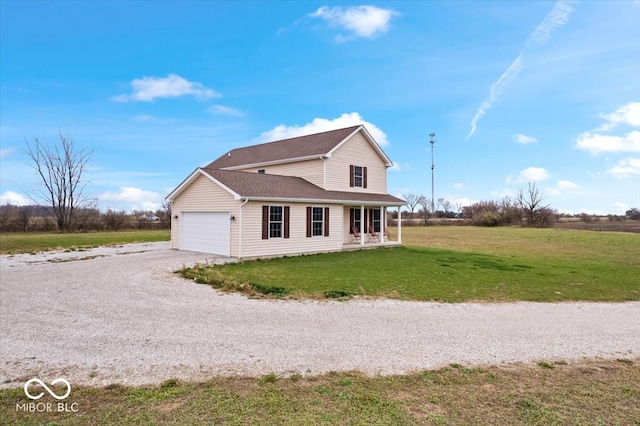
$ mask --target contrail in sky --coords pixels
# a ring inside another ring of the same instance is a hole
[[[558,1],[540,24],[528,38],[524,46],[521,50],[518,56],[496,82],[492,84],[489,95],[483,102],[470,122],[471,129],[465,140],[467,140],[475,133],[478,121],[491,107],[498,95],[502,93],[509,82],[516,78],[519,73],[524,67],[523,58],[531,46],[541,46],[547,42],[551,37],[551,31],[567,23],[570,14],[574,9],[570,6],[574,1]]]

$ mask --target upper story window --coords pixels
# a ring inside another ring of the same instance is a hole
[[[258,169],[257,173],[260,174],[265,174],[266,172],[266,170],[264,169]]]
[[[367,167],[354,165],[350,165],[350,187],[354,187],[367,188]]]
[[[354,166],[354,176],[353,178],[355,187],[363,187],[363,167],[359,166]]]

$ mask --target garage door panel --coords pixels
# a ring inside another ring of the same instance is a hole
[[[230,256],[230,216],[229,212],[183,212],[181,220],[181,250],[195,251]]]

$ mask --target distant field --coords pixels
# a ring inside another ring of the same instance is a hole
[[[316,298],[385,297],[409,300],[454,302],[475,301],[501,302],[506,301],[635,301],[640,300],[640,235],[628,233],[599,233],[586,231],[520,228],[442,227],[402,227],[403,247],[323,254],[244,262],[213,267],[203,266],[182,270],[183,276],[223,289],[273,297]]]
[[[170,230],[142,230],[136,231],[93,232],[81,233],[7,233],[0,234],[0,254],[29,253],[61,249],[73,249],[130,243],[164,241],[168,241],[170,237]]]
[[[559,220],[554,226],[554,228],[563,229],[591,230],[592,231],[619,232],[625,232],[640,233],[640,220],[635,220],[611,221],[606,218],[602,218],[597,221],[586,222],[578,220]]]

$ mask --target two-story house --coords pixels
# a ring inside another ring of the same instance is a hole
[[[400,222],[397,240],[388,241],[385,224],[387,209],[393,206],[399,210],[406,202],[387,193],[387,170],[393,163],[362,125],[235,149],[223,155],[205,167],[198,168],[166,197],[172,205],[171,241],[173,249],[188,250],[244,258],[331,251],[371,244],[401,244]]]

